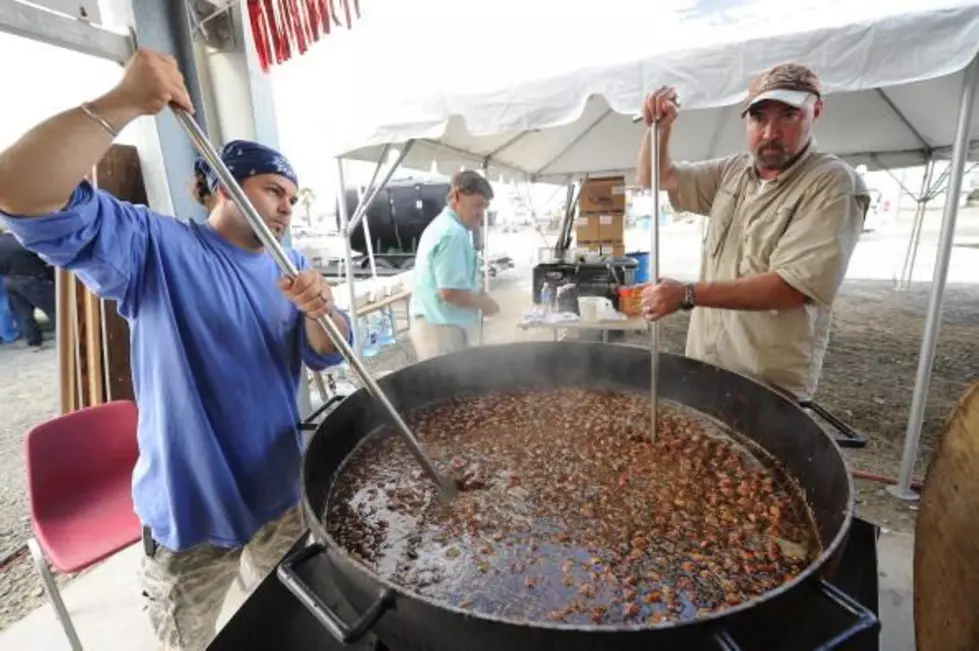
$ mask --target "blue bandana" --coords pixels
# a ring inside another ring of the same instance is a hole
[[[264,174],[275,174],[287,178],[298,186],[297,176],[287,159],[278,152],[258,143],[242,140],[235,140],[225,145],[220,154],[222,160],[235,179],[240,182],[253,176]],[[213,192],[219,184],[219,179],[204,159],[198,158],[195,162],[195,173],[203,175],[207,180],[209,189]]]

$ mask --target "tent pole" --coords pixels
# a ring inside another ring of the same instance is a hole
[[[387,185],[394,173],[406,158],[414,145],[415,140],[408,140],[402,148],[396,161],[390,167],[379,184],[370,188],[365,199],[359,203],[352,217],[350,217],[348,226],[345,234],[349,237],[360,223],[366,213],[366,209],[373,201],[378,193]]]
[[[343,240],[345,258],[344,262],[346,282],[349,298],[348,307],[352,331],[353,343],[352,347],[358,356],[361,354],[362,341],[359,330],[359,321],[356,315],[357,308],[355,292],[355,281],[352,251],[349,238],[347,209],[346,204],[346,190],[344,174],[343,158],[336,158],[339,189],[338,214],[340,222],[340,229]]]
[[[490,266],[488,242],[490,227],[488,216],[484,216],[481,242],[482,250],[483,272],[483,290],[486,294],[490,294],[490,279],[489,270]],[[485,341],[485,318],[481,310],[480,315],[480,322],[479,339],[480,345],[484,345]],[[488,180],[488,170],[490,159],[486,157],[481,166],[482,176]]]
[[[916,243],[918,239],[923,221],[925,208],[929,198],[929,193],[935,162],[934,158],[929,158],[925,165],[923,173],[921,190],[915,199],[916,205],[912,226],[897,288],[899,290],[907,290],[910,286],[910,274],[909,269],[913,253],[916,249]]]
[[[918,497],[911,489],[912,476],[917,455],[942,313],[943,297],[952,249],[960,193],[970,144],[969,140],[979,67],[979,58],[974,58],[966,69],[964,78],[949,176],[948,198],[945,203],[936,259],[934,275],[919,358],[915,387],[912,399],[898,484],[888,489],[892,495],[905,500],[912,500]]]
[[[378,276],[374,249],[369,226],[369,220],[365,218],[361,222],[365,240],[366,252],[373,280],[376,281]],[[358,207],[364,200],[364,194],[358,189]]]
[[[928,183],[926,189],[926,193],[921,200],[920,213],[918,224],[917,232],[914,238],[913,246],[910,257],[906,279],[906,287],[909,289],[913,281],[913,271],[916,263],[916,259],[919,248],[923,230],[923,225],[927,210],[927,205],[933,197],[931,191],[933,187],[931,184],[935,168],[935,161],[932,161],[928,176]]]
[[[367,204],[362,207],[367,193],[373,197],[376,193],[372,192],[381,168],[389,153],[391,146],[390,144],[385,144],[376,164],[371,178],[367,186],[366,193],[360,191],[358,186],[358,202],[356,210],[365,212],[369,207]],[[375,254],[371,237],[369,225],[369,220],[365,218],[362,223],[365,239],[366,251],[373,279],[376,281],[377,273]]]

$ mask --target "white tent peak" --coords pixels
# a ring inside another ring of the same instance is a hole
[[[488,163],[499,172],[544,181],[564,181],[570,176],[632,170],[642,127],[630,121],[648,90],[663,85],[676,86],[684,108],[672,142],[676,159],[699,160],[742,150],[744,138],[738,108],[750,78],[765,68],[791,60],[809,65],[818,73],[827,92],[827,110],[815,129],[822,148],[873,168],[921,164],[930,156],[941,156],[952,143],[963,68],[979,53],[979,3],[917,0],[861,4],[846,0],[794,3],[765,0],[711,0],[658,3],[609,0],[590,12],[555,12],[552,3],[500,0],[486,20],[469,18],[470,31],[446,31],[439,44],[421,47],[443,56],[388,83],[370,84],[363,99],[341,111],[326,132],[345,158],[376,160],[383,144],[417,141],[405,166],[427,168],[437,158],[443,171]],[[431,0],[428,9],[439,8],[448,24],[472,10],[471,4]],[[379,26],[388,47],[397,47],[398,32]],[[465,37],[487,43],[487,47],[463,46]]]

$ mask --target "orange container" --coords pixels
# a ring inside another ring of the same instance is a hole
[[[623,286],[618,288],[619,306],[619,311],[628,316],[633,317],[641,316],[641,304],[642,286]]]

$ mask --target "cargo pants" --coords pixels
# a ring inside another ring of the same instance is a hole
[[[226,597],[242,565],[243,558],[256,578],[263,578],[272,571],[306,530],[299,507],[295,507],[280,518],[266,525],[244,547],[226,548],[205,544],[184,551],[174,552],[152,541],[144,528],[144,553],[141,566],[141,587],[154,637],[160,651],[203,651],[214,638],[217,621]]]

